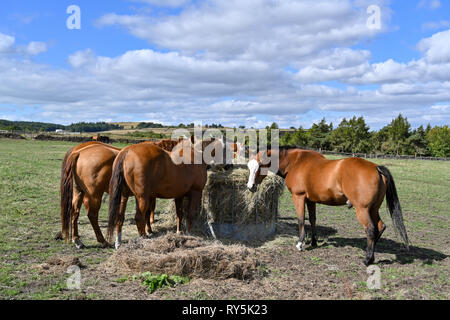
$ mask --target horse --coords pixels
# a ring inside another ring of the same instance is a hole
[[[110,143],[110,138],[107,136],[96,135],[91,138],[92,140],[93,141],[100,142],[108,144]]]
[[[363,263],[367,266],[374,262],[374,248],[386,228],[379,215],[379,209],[385,197],[395,231],[399,234],[409,251],[408,237],[403,221],[402,211],[394,180],[388,168],[381,166],[360,158],[349,158],[337,160],[328,160],[321,154],[314,151],[302,150],[295,147],[283,147],[259,152],[247,162],[250,173],[247,187],[252,191],[265,177],[268,169],[285,179],[285,183],[291,194],[297,212],[299,232],[299,241],[296,246],[299,251],[303,250],[305,235],[305,204],[307,205],[312,232],[311,243],[312,247],[317,247],[316,226],[316,203],[332,206],[349,205],[354,206],[358,221],[363,227],[367,237],[366,255]],[[277,168],[275,173],[273,168]]]
[[[107,238],[111,243],[115,227],[116,237],[115,246],[117,250],[121,246],[122,229],[124,214],[128,197],[132,195],[136,196],[136,224],[140,238],[150,237],[151,231],[151,226],[146,231],[144,215],[155,198],[175,199],[177,219],[177,234],[181,234],[181,225],[183,217],[183,210],[182,206],[184,197],[187,197],[189,201],[187,217],[187,234],[191,232],[193,214],[201,199],[203,189],[207,180],[207,168],[208,164],[202,155],[206,148],[214,147],[211,153],[214,157],[217,147],[225,153],[226,145],[220,140],[212,139],[208,141],[197,141],[192,135],[191,140],[183,140],[170,152],[151,144],[141,144],[129,146],[121,151],[114,161],[113,170],[109,192],[110,196]],[[200,157],[201,161],[193,162]]]
[[[78,219],[82,203],[84,203],[91,224],[93,228],[98,242],[105,247],[111,246],[104,238],[98,224],[98,215],[101,205],[101,200],[104,193],[109,191],[109,184],[112,172],[112,166],[115,158],[121,149],[99,142],[90,141],[79,145],[69,150],[66,154],[62,164],[60,193],[61,195],[61,211],[62,231],[55,237],[56,239],[69,238],[69,231],[71,227],[73,235],[73,241],[79,250],[85,247],[80,238],[78,232]],[[155,144],[169,151],[179,142],[171,140],[163,140]],[[154,216],[155,202],[151,206],[149,215]]]

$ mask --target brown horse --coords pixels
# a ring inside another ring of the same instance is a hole
[[[359,158],[350,158],[338,160],[329,160],[319,153],[290,147],[259,152],[248,164],[250,171],[248,186],[251,190],[262,181],[267,173],[261,171],[271,166],[279,169],[275,173],[284,178],[287,187],[291,193],[298,217],[299,235],[299,241],[297,247],[301,252],[303,248],[305,235],[304,225],[305,215],[305,203],[308,209],[312,233],[311,243],[313,247],[317,246],[316,229],[316,203],[334,206],[347,205],[348,201],[355,207],[357,218],[363,227],[367,237],[367,249],[364,264],[369,265],[374,262],[374,248],[376,243],[380,238],[386,227],[379,216],[379,209],[385,196],[394,227],[408,248],[408,239],[402,216],[402,212],[393,177],[387,168]],[[276,161],[275,165],[270,161]]]
[[[207,165],[202,154],[205,149],[213,143],[215,147],[219,144],[220,149],[225,150],[224,144],[219,140],[213,140],[194,143],[194,137],[189,140],[183,140],[171,153],[155,145],[147,144],[132,145],[122,150],[117,157],[114,163],[109,193],[110,195],[108,233],[108,240],[111,241],[116,228],[116,250],[121,244],[121,235],[125,209],[128,197],[132,195],[136,196],[136,223],[139,235],[143,237],[147,236],[146,232],[151,233],[151,227],[146,231],[145,226],[145,215],[155,198],[175,199],[177,215],[177,233],[180,234],[183,215],[182,205],[184,197],[188,198],[189,202],[187,218],[187,232],[190,233],[194,210],[201,200],[202,191],[207,181]],[[192,161],[200,158],[199,163]]]
[[[69,238],[71,228],[73,236],[72,240],[79,249],[84,247],[78,233],[78,219],[82,203],[84,203],[91,224],[96,235],[97,240],[104,246],[109,246],[103,236],[98,224],[98,215],[101,205],[101,200],[104,193],[109,191],[109,183],[111,178],[113,162],[121,149],[98,142],[91,141],[77,146],[71,149],[67,152],[63,162],[61,177],[61,210],[62,232],[55,238]],[[170,151],[179,141],[163,140],[155,144],[157,144]],[[155,203],[152,204],[150,215],[154,215]]]

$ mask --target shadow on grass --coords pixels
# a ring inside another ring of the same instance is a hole
[[[260,247],[278,238],[285,238],[298,237],[299,233],[298,228],[297,219],[293,218],[279,218],[277,223],[276,230],[275,234],[274,234],[262,239],[242,240],[233,239],[229,238],[219,238],[219,240],[226,244],[243,244],[247,246],[255,248]],[[336,234],[337,230],[333,228],[324,226],[316,226],[316,230],[318,237],[319,244],[323,239]],[[306,244],[309,244],[311,240],[311,227],[309,224],[305,224]],[[195,234],[200,236],[200,234]]]
[[[377,263],[384,264],[391,264],[395,262],[402,264],[408,264],[412,263],[416,260],[420,260],[426,264],[431,264],[435,261],[441,261],[450,256],[447,255],[432,249],[418,247],[410,245],[410,249],[408,252],[402,243],[389,239],[385,239],[381,238],[375,247],[375,253],[384,253],[395,254],[395,260],[381,260]],[[351,238],[333,237],[326,240],[327,244],[337,247],[353,246],[361,249],[365,251],[367,244],[366,238]]]
[[[298,224],[296,218],[286,217],[280,217],[277,224],[277,231],[275,236],[293,236],[298,237],[299,233]],[[316,225],[316,231],[318,238],[326,238],[337,233],[337,230],[331,227]],[[310,239],[311,235],[311,227],[308,221],[307,223],[306,221],[305,226],[306,239]]]

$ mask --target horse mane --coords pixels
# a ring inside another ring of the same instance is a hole
[[[169,152],[171,152],[174,148],[182,139],[176,140],[166,139],[168,140],[162,140],[154,144],[163,149]]]

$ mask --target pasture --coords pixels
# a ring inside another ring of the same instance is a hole
[[[450,236],[450,162],[441,162],[406,160],[373,160],[390,168],[395,180],[412,249],[407,253],[394,233],[391,220],[384,203],[379,214],[388,227],[375,250],[375,265],[381,269],[381,289],[375,290],[367,288],[367,269],[362,263],[365,254],[366,238],[362,228],[356,219],[354,209],[349,210],[345,207],[328,207],[319,205],[317,209],[318,247],[313,249],[307,241],[306,251],[299,253],[295,247],[298,232],[296,214],[289,192],[285,191],[280,199],[279,216],[276,235],[262,242],[242,243],[223,241],[222,247],[237,246],[250,252],[259,262],[254,276],[243,280],[235,278],[219,279],[194,277],[186,278],[179,274],[162,275],[143,273],[133,275],[109,274],[102,271],[107,260],[115,253],[113,249],[103,249],[97,243],[84,209],[80,215],[80,235],[88,249],[77,250],[73,245],[54,240],[55,234],[60,231],[59,202],[59,184],[61,163],[66,151],[76,144],[63,142],[23,141],[0,139],[0,299],[297,299],[450,299]],[[176,228],[173,217],[163,214],[168,202],[158,200],[156,210],[155,238],[173,232]],[[133,242],[138,235],[133,221],[134,201],[130,198],[123,235],[124,244]],[[66,271],[69,264],[81,265],[81,289],[69,290],[65,282],[69,276]],[[152,277],[160,279],[173,279],[174,285],[150,290],[147,285]],[[108,204],[104,203],[100,212],[100,226],[105,235]],[[310,230],[308,221],[305,228],[309,239]]]

